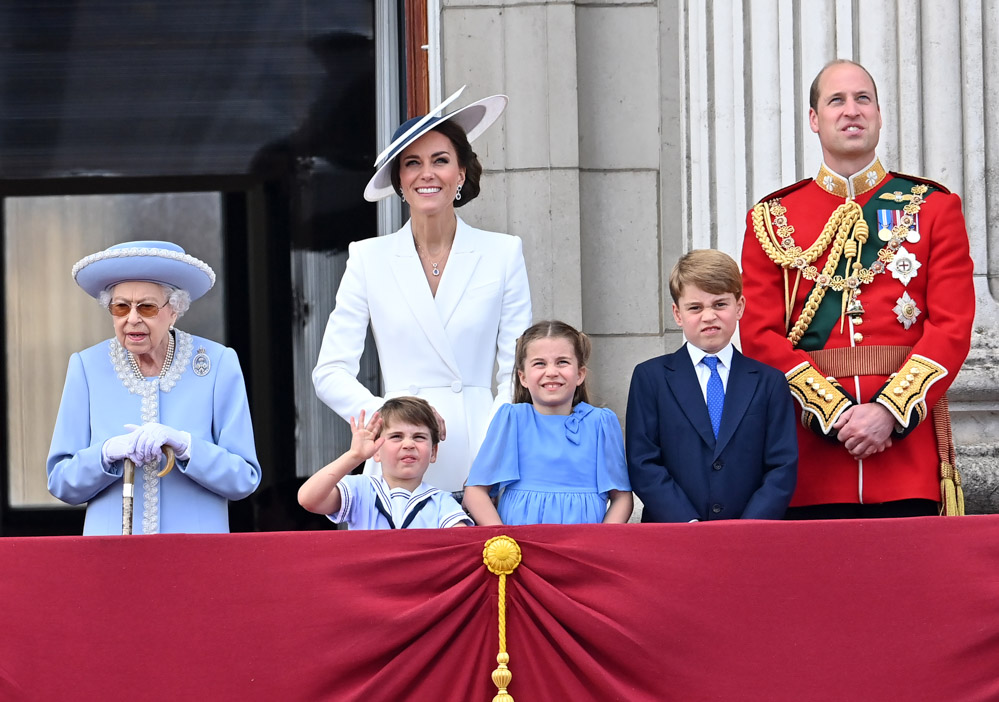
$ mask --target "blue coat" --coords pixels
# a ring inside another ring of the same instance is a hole
[[[643,522],[677,522],[732,518],[782,519],[795,487],[798,454],[792,398],[783,374],[734,350],[719,434],[715,440],[702,391],[687,349],[682,346],[678,351],[643,362],[634,369],[626,416],[626,453],[632,488],[644,504]]]
[[[228,533],[228,501],[244,498],[257,488],[260,478],[244,381],[235,351],[214,342],[178,331],[174,361],[164,379],[139,381],[133,374],[118,342],[112,338],[71,356],[47,464],[49,490],[54,496],[70,504],[88,503],[83,534],[122,534],[122,490],[123,460],[105,468],[102,463],[102,447],[107,438],[128,432],[123,425],[154,421],[191,433],[190,461],[178,461],[176,467],[162,479],[143,475],[151,471],[136,466],[132,533],[169,532]]]

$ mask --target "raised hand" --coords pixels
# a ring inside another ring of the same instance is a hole
[[[362,409],[356,422],[353,416],[350,420],[352,438],[350,450],[360,461],[369,459],[374,455],[385,441],[385,437],[378,437],[382,427],[382,419],[378,410],[372,415],[370,420],[365,425],[365,411]]]

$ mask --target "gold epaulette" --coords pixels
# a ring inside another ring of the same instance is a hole
[[[950,194],[951,192],[948,188],[937,182],[923,177],[892,171],[889,172],[893,177],[897,177],[909,180],[916,183],[930,186],[946,194]]]
[[[786,378],[792,393],[801,405],[803,414],[802,420],[806,427],[813,421],[818,421],[823,434],[829,434],[833,425],[842,413],[854,404],[834,378],[826,377],[810,363],[804,362],[786,373]]]
[[[944,367],[923,356],[913,354],[898,373],[893,374],[874,400],[889,410],[902,427],[909,427],[913,410],[917,415],[917,424],[925,419],[927,412],[925,400],[926,394],[933,383],[946,376],[948,372]]]

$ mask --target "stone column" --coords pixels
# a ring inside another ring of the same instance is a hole
[[[463,103],[494,93],[506,93],[511,103],[498,124],[472,145],[486,168],[481,196],[459,213],[478,227],[515,234],[523,239],[534,305],[534,319],[559,318],[578,327],[582,322],[580,242],[580,165],[576,46],[576,8],[572,2],[560,1],[527,3],[505,2],[485,4],[471,0],[443,3],[441,23],[445,94],[467,84]]]
[[[519,235],[524,239],[536,319],[558,318],[585,330],[594,340],[589,379],[594,395],[624,418],[627,389],[634,363],[662,352],[668,315],[663,296],[663,266],[671,265],[679,249],[671,237],[665,246],[659,231],[664,216],[672,235],[680,211],[679,148],[677,117],[671,116],[668,139],[662,138],[660,102],[664,87],[674,101],[679,81],[676,13],[670,7],[664,16],[656,2],[565,1],[480,3],[473,0],[445,0],[442,10],[442,46],[445,93],[466,82],[473,96],[504,91],[512,100],[500,129],[488,134],[477,148],[489,172],[481,199],[461,213],[480,225]],[[663,153],[667,154],[670,185],[665,199],[660,171]],[[664,68],[661,34],[674,37]]]

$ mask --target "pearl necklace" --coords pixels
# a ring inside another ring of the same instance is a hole
[[[175,341],[172,333],[168,333],[168,343],[166,356],[163,364],[157,379],[163,379],[169,370],[173,360],[175,348]],[[129,361],[135,376],[141,380],[147,379],[142,373],[135,357],[130,351],[126,351]]]
[[[426,253],[428,262],[430,261],[432,268],[432,275],[436,277],[440,276],[441,273],[439,263],[430,260],[430,255],[414,237],[414,241],[422,261],[423,258],[423,254]],[[442,251],[438,258],[442,260],[444,256],[446,256],[453,242],[452,240]]]

